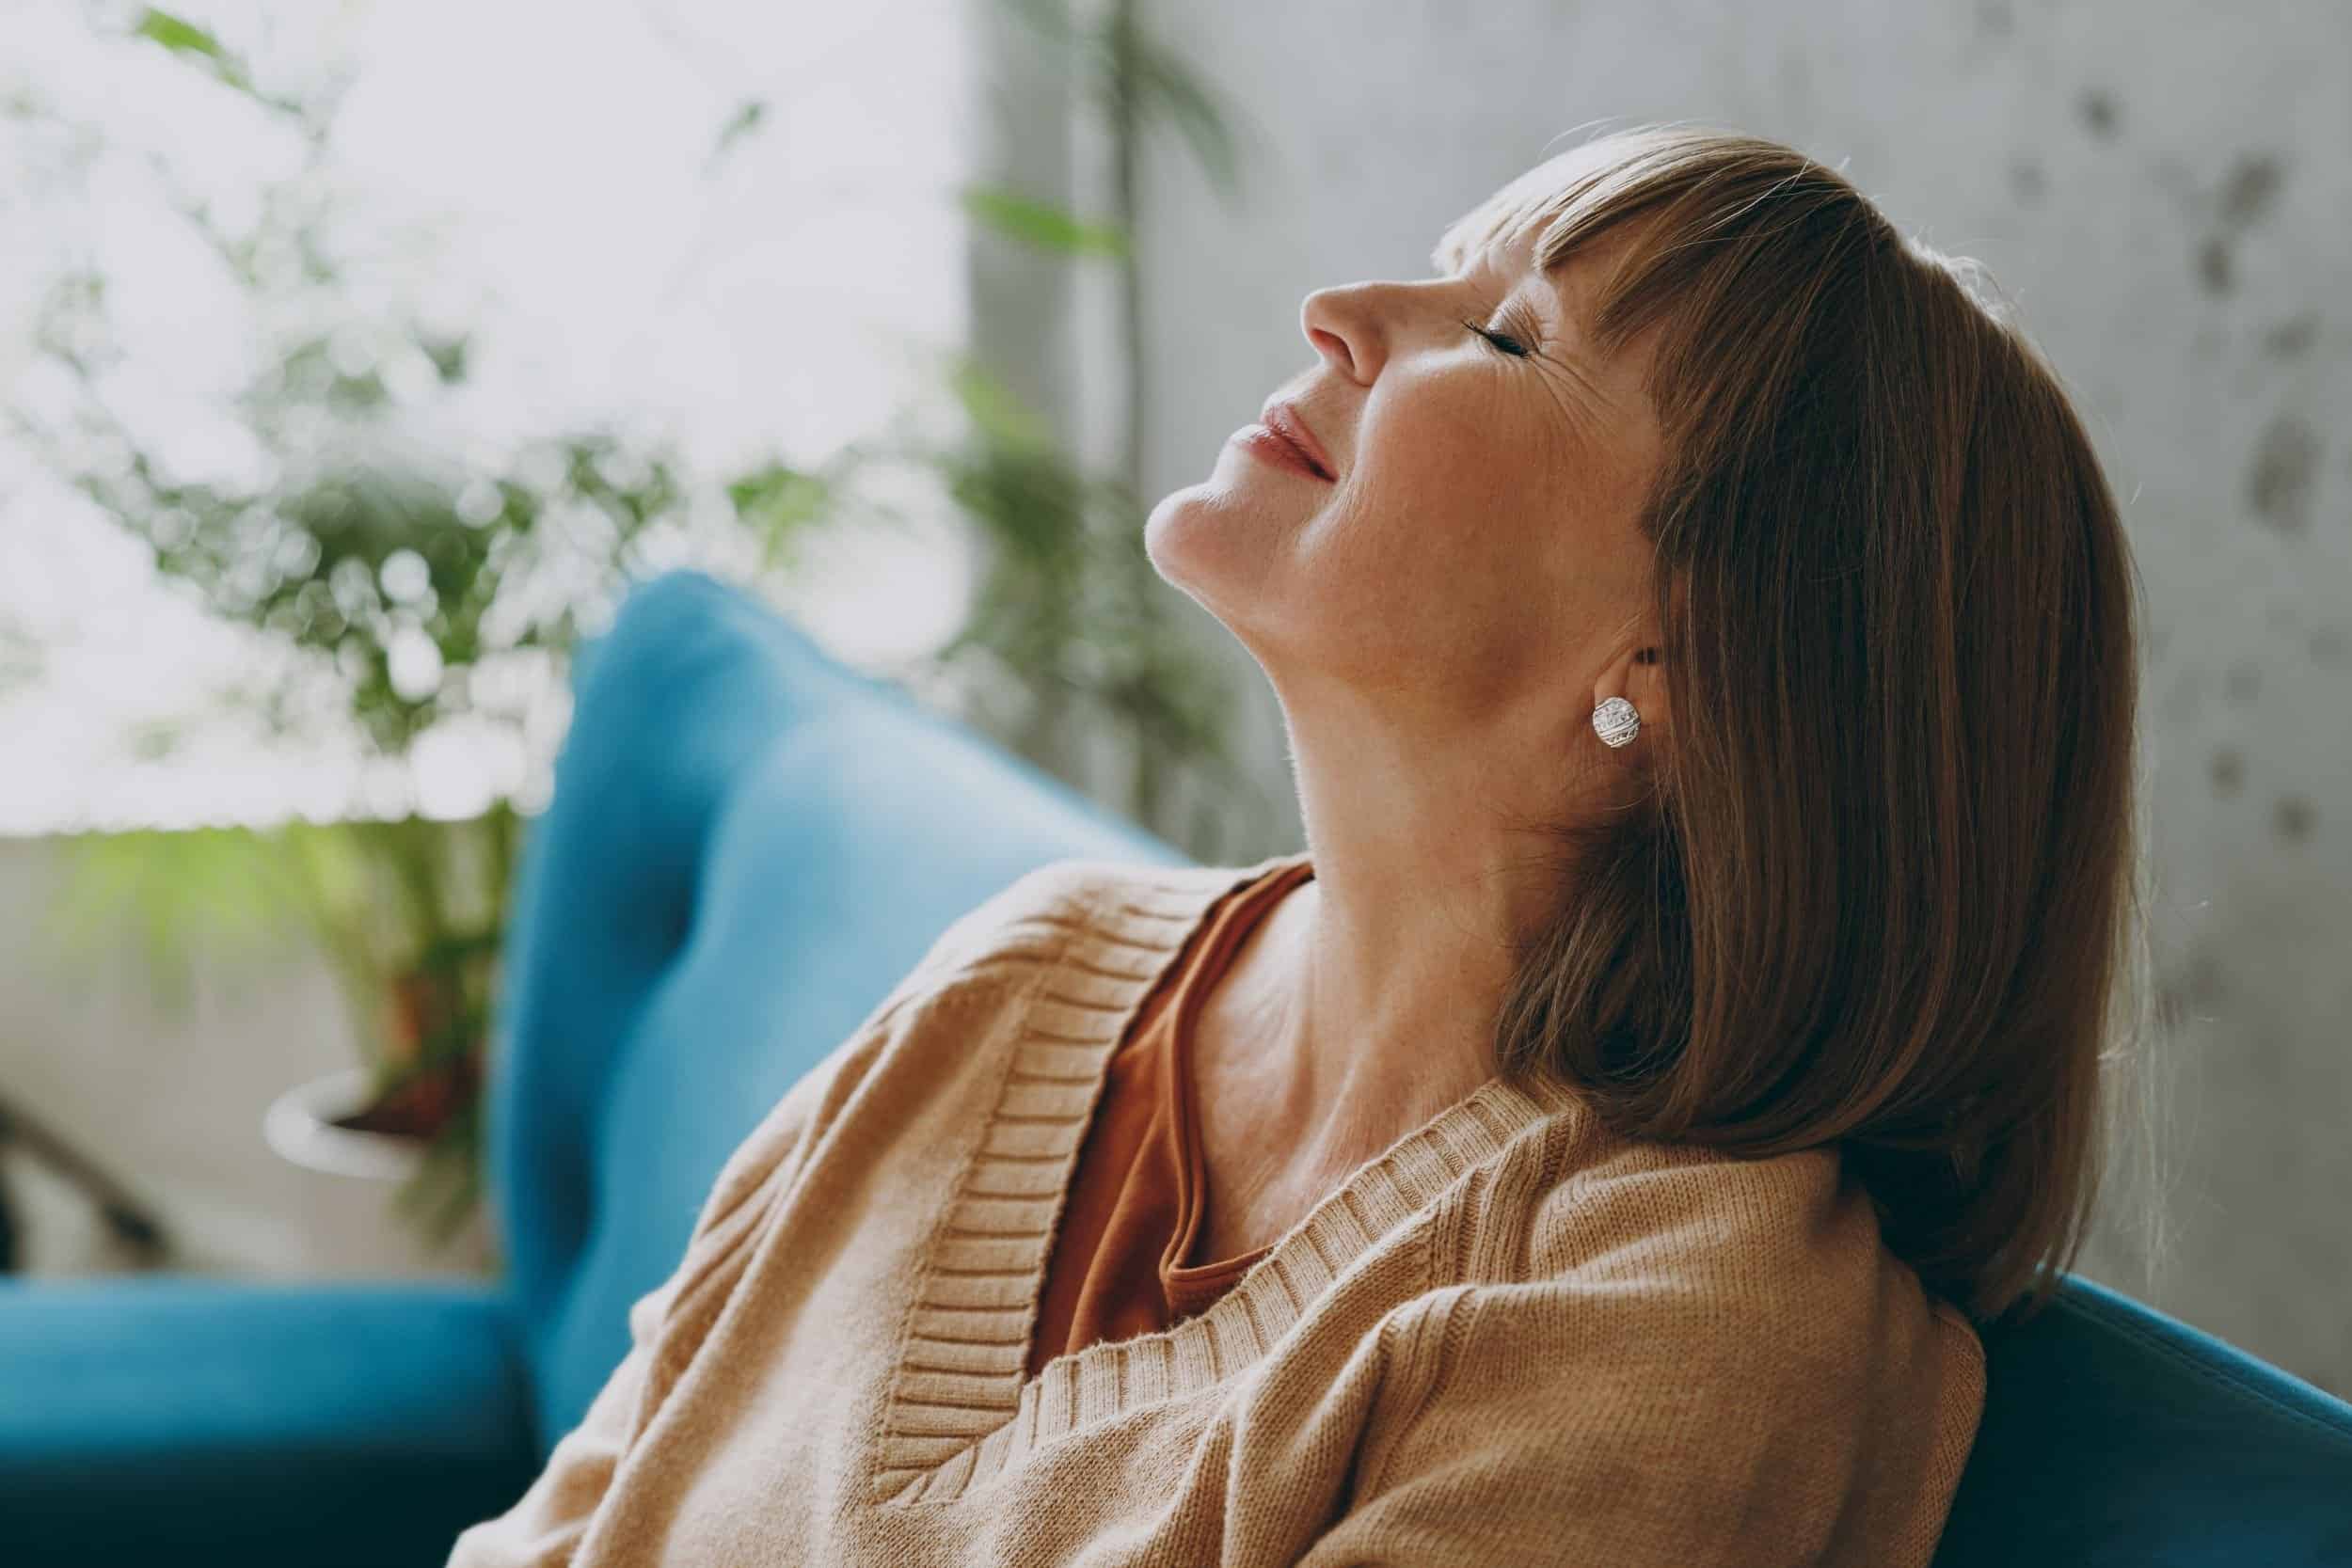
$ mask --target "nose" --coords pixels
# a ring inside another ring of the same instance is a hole
[[[1312,291],[1301,306],[1301,327],[1311,345],[1332,366],[1360,385],[1376,376],[1384,349],[1376,311],[1372,306],[1371,285],[1344,285]]]

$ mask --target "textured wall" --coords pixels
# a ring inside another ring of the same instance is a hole
[[[2144,717],[2160,901],[2154,930],[2166,1017],[2173,1256],[2152,1273],[2127,1227],[2103,1228],[2083,1268],[2341,1394],[2352,1394],[2352,1149],[2345,1138],[2352,1072],[2352,8],[2328,0],[2212,8],[2128,0],[2062,5],[1817,0],[1763,8],[1730,0],[1603,5],[1488,0],[1477,7],[1184,0],[1150,19],[1227,89],[1252,125],[1247,202],[1227,208],[1172,138],[1152,149],[1141,216],[1152,496],[1204,479],[1226,435],[1313,360],[1297,312],[1311,288],[1369,277],[1420,277],[1442,224],[1586,123],[1692,119],[1785,140],[1844,170],[1904,229],[1988,265],[2074,389],[2123,504],[2147,588],[2152,648]],[[1254,706],[1242,719],[1264,803],[1223,812],[1226,837],[1205,847],[1182,799],[1163,831],[1234,861],[1298,843],[1278,713],[1262,677],[1205,614],[1202,637],[1232,648]]]

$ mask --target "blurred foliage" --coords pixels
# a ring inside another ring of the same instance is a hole
[[[16,434],[222,620],[251,628],[289,655],[289,673],[237,695],[274,733],[347,732],[376,757],[400,760],[435,726],[464,717],[520,728],[631,578],[687,555],[706,513],[716,512],[756,574],[792,568],[798,542],[817,531],[897,515],[855,489],[866,467],[903,463],[930,475],[983,542],[981,578],[962,629],[924,662],[965,691],[1010,690],[1019,704],[1119,728],[1136,749],[1139,801],[1175,767],[1198,765],[1238,782],[1222,739],[1226,683],[1172,626],[1142,544],[1146,510],[1129,478],[1090,477],[1060,451],[1035,416],[968,356],[948,357],[946,387],[963,420],[948,440],[915,435],[911,420],[808,469],[772,458],[707,483],[686,472],[676,452],[605,429],[556,432],[496,466],[408,438],[416,413],[466,385],[470,338],[363,309],[329,243],[329,138],[341,88],[302,97],[264,91],[234,51],[196,23],[150,8],[131,31],[287,119],[305,150],[299,172],[263,187],[258,219],[231,230],[197,201],[178,210],[266,321],[291,321],[233,409],[261,458],[249,483],[181,479],[110,412],[98,386],[115,359],[105,277],[84,270],[58,277],[44,306],[36,347],[83,391],[73,430],[56,431],[6,408]],[[207,954],[306,931],[340,974],[376,1076],[371,1108],[436,1106],[423,1171],[400,1196],[437,1240],[455,1233],[483,1190],[479,1083],[494,1004],[495,965],[521,832],[511,804],[466,821],[390,820],[84,837],[64,927],[88,939],[128,916],[168,985],[200,935]],[[1000,0],[1039,26],[1096,103],[1172,122],[1221,183],[1231,181],[1232,146],[1208,91],[1135,29],[1128,7],[1087,29],[1039,0]],[[978,183],[958,193],[971,220],[1062,261],[1135,268],[1125,216],[1095,221]],[[764,101],[735,102],[713,139],[712,165],[770,122]],[[151,756],[173,746],[167,727],[137,742]]]
[[[475,1209],[481,1195],[479,1086],[481,1048],[490,1027],[497,946],[520,838],[519,818],[501,801],[478,816],[450,823],[416,818],[88,834],[71,843],[74,872],[51,914],[56,936],[83,952],[119,941],[129,916],[151,977],[167,995],[184,1001],[193,987],[197,964],[279,958],[289,941],[311,944],[335,973],[358,1038],[377,1042],[384,1070],[375,1104],[402,1107],[404,1095],[428,1114],[415,1117],[424,1152],[417,1176],[396,1196],[431,1239],[446,1243]]]
[[[714,142],[706,168],[721,160],[740,142],[757,131],[766,119],[767,106],[765,101],[755,99],[743,102],[723,125]]]
[[[1129,249],[1126,230],[1121,225],[1085,222],[1057,205],[1034,201],[1000,187],[984,184],[964,186],[961,198],[967,215],[1025,244],[1078,256],[1126,257]]]
[[[40,677],[45,667],[44,653],[37,638],[11,621],[0,619],[0,697],[13,689],[29,685]]]
[[[266,105],[298,115],[302,113],[302,104],[272,97],[257,89],[245,65],[207,29],[177,15],[149,7],[137,17],[131,29],[134,34],[193,59],[226,86]]]
[[[126,931],[139,947],[151,983],[174,1005],[187,1003],[199,961],[217,963],[264,958],[288,940],[309,940],[294,900],[285,896],[280,858],[256,832],[241,830],[146,830],[79,836],[72,844],[75,873],[48,911],[51,932],[68,951],[99,951],[121,941]]]

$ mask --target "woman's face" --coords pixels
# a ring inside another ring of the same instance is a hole
[[[1444,725],[1496,719],[1534,703],[1581,721],[1591,712],[1593,682],[1641,637],[1651,554],[1634,515],[1660,456],[1659,426],[1643,385],[1650,346],[1646,337],[1603,361],[1582,329],[1592,291],[1629,237],[1621,228],[1545,275],[1533,270],[1533,239],[1466,261],[1458,274],[1422,281],[1358,283],[1317,290],[1304,300],[1301,325],[1322,363],[1282,394],[1330,458],[1330,481],[1274,464],[1230,439],[1207,480],[1166,496],[1146,522],[1146,547],[1158,572],[1221,619],[1259,659],[1289,705],[1327,688],[1376,699],[1390,719],[1412,723],[1415,711]]]

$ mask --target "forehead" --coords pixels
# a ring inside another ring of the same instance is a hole
[[[1490,254],[1505,254],[1523,265],[1532,260],[1536,235],[1555,220],[1592,204],[1596,181],[1606,174],[1615,156],[1607,144],[1596,142],[1566,150],[1518,175],[1447,226],[1431,256],[1438,269],[1450,273],[1476,261],[1482,245]]]
[[[1440,238],[1431,254],[1432,268],[1443,274],[1457,276],[1483,268],[1499,277],[1515,277],[1532,270],[1534,261],[1539,223],[1526,222],[1484,239],[1451,231]]]
[[[1539,218],[1523,222],[1483,242],[1440,243],[1431,258],[1438,270],[1454,277],[1481,276],[1506,288],[1534,287],[1547,283],[1580,318],[1592,306],[1618,251],[1632,239],[1623,224],[1582,241],[1549,267],[1539,267],[1540,236],[1547,224]]]

